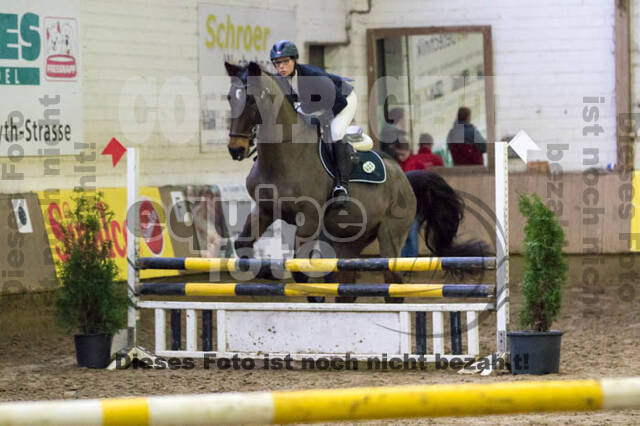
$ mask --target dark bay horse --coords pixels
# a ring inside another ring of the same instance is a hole
[[[255,132],[257,147],[257,158],[246,181],[247,190],[256,203],[235,245],[237,252],[250,257],[253,244],[277,218],[296,226],[295,257],[309,257],[308,241],[323,240],[332,249],[326,257],[349,258],[357,257],[368,244],[378,239],[380,256],[392,258],[399,256],[414,218],[426,223],[424,236],[427,246],[435,256],[484,256],[488,245],[474,240],[461,243],[453,242],[463,216],[464,204],[459,195],[436,173],[425,171],[405,173],[392,157],[382,156],[388,177],[383,184],[353,183],[349,186],[351,200],[344,209],[335,209],[326,201],[333,182],[319,161],[317,127],[306,123],[284,97],[283,88],[274,76],[262,70],[258,64],[252,62],[244,67],[225,64],[232,83],[228,95],[231,111],[229,151],[235,160],[246,159]],[[401,274],[389,272],[385,276],[386,282],[402,282]],[[297,275],[296,281],[305,279]]]

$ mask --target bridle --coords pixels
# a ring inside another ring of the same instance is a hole
[[[255,141],[257,134],[257,124],[252,126],[249,133],[245,133],[235,132],[230,129],[229,137],[241,138],[248,139],[248,144],[249,148],[253,147],[246,156],[246,158],[249,158],[255,154],[258,148],[255,145]],[[247,94],[247,84],[242,85],[232,84],[231,87],[233,88],[240,89],[245,91],[246,97],[251,96]]]
[[[230,131],[229,136],[230,137],[243,138],[248,139],[248,145],[250,148],[253,147],[249,152],[246,157],[249,158],[255,154],[257,149],[255,145],[255,141],[257,134],[257,125],[254,125],[251,129],[251,133],[238,133]]]

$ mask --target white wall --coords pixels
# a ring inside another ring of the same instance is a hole
[[[592,0],[542,0],[534,2],[507,0],[486,1],[478,0],[409,0],[387,1],[374,0],[371,12],[365,15],[353,15],[352,44],[347,48],[332,48],[326,60],[329,69],[334,72],[360,76],[358,87],[361,107],[366,102],[366,42],[365,33],[367,28],[482,25],[492,26],[496,106],[496,134],[498,138],[524,129],[542,147],[549,143],[565,143],[571,145],[562,162],[564,170],[580,170],[585,168],[583,148],[598,148],[600,167],[616,161],[615,122],[614,1]],[[605,131],[599,137],[583,136],[583,128],[590,124],[583,119],[584,96],[605,97],[605,102],[599,106],[599,123]],[[358,117],[362,122],[366,122],[366,110],[360,107]],[[538,154],[532,155],[533,159],[546,160],[545,149]]]
[[[537,143],[568,143],[571,147],[562,164],[566,170],[583,169],[583,147],[598,147],[601,167],[615,161],[615,130],[613,1],[593,0],[540,0],[536,2],[505,0],[489,2],[478,0],[373,0],[371,13],[351,15],[351,43],[347,46],[337,45],[326,49],[326,63],[329,71],[355,78],[359,97],[358,122],[367,124],[366,28],[410,26],[492,25],[496,104],[496,135],[500,137],[525,129]],[[197,0],[166,0],[86,0],[81,2],[80,24],[81,28],[85,142],[95,144],[96,162],[96,185],[106,187],[124,185],[123,167],[112,168],[110,158],[99,155],[113,135],[129,146],[137,145],[122,133],[119,118],[119,105],[125,82],[135,76],[155,79],[157,91],[170,78],[178,76],[198,84],[198,55]],[[252,162],[231,162],[224,146],[214,153],[200,153],[199,130],[185,144],[170,143],[156,122],[151,138],[142,145],[142,185],[195,184],[243,181]],[[299,46],[309,42],[338,43],[346,41],[345,26],[349,9],[364,10],[368,6],[366,0],[312,2],[308,0],[216,0],[217,4],[295,10]],[[18,170],[26,175],[24,180],[1,182],[0,192],[9,193],[76,186],[87,172],[76,168],[81,165],[74,156],[54,159],[28,157],[18,163]],[[599,108],[599,124],[606,130],[599,138],[583,136],[583,96],[605,97],[605,102]],[[59,162],[60,175],[43,176],[46,161]],[[633,30],[633,72],[638,70],[638,31]],[[640,82],[634,79],[633,104],[638,111]],[[145,108],[139,103],[135,112],[139,120],[145,119]],[[639,24],[638,8],[633,6],[633,29]],[[533,158],[545,159],[544,152]],[[159,112],[152,108],[147,113]]]
[[[12,193],[72,187],[80,184],[83,179],[90,184],[93,177],[98,187],[125,186],[124,165],[113,168],[110,157],[99,155],[111,138],[116,137],[126,146],[138,146],[141,150],[141,185],[196,184],[231,182],[243,182],[253,161],[234,162],[230,158],[224,145],[214,152],[200,153],[200,128],[193,130],[193,135],[184,143],[171,142],[162,131],[160,124],[161,117],[156,119],[152,133],[146,142],[140,143],[124,134],[120,124],[120,100],[128,95],[124,83],[135,77],[156,80],[153,86],[158,94],[167,80],[176,77],[188,80],[197,89],[199,83],[198,64],[198,0],[192,0],[81,0],[79,21],[82,50],[82,68],[84,107],[84,142],[95,145],[95,151],[88,153],[88,157],[95,155],[95,161],[81,163],[73,156],[49,158],[27,157],[18,162],[16,171],[24,174],[24,180],[0,181],[0,193]],[[296,10],[297,42],[301,47],[308,41],[335,42],[345,38],[345,15],[343,2],[337,0],[325,1],[321,7],[309,0],[215,0],[215,4],[259,7],[274,9]],[[135,109],[136,121],[148,120],[147,114],[161,114],[153,101],[147,107],[139,99]],[[45,163],[61,171],[56,175],[44,176]],[[195,96],[185,102],[199,107],[199,97]],[[95,167],[95,171],[88,171],[80,166]],[[35,3],[50,0],[31,0]]]

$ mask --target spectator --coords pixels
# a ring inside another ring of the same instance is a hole
[[[425,155],[421,157],[417,155],[412,155],[409,144],[405,142],[400,142],[395,145],[395,149],[397,156],[397,161],[405,173],[412,170],[425,170],[436,164],[430,164],[439,160],[439,165],[443,164],[441,159],[435,155],[431,154],[430,147],[422,147],[423,144],[428,145],[426,139],[421,137],[421,149],[424,154],[428,152],[429,156],[435,157],[436,161],[429,157],[429,166],[424,160]],[[417,257],[419,248],[418,243],[419,221],[415,219],[412,224],[404,246],[401,252],[401,257]],[[432,145],[432,138],[430,141]]]
[[[443,162],[441,158],[431,152],[431,147],[433,144],[431,136],[428,134],[423,134],[421,137],[420,149],[419,154],[415,155],[412,154],[408,143],[403,140],[400,142],[395,144],[396,159],[405,173],[412,170],[427,170],[434,166],[444,166]]]
[[[395,159],[396,158],[395,147],[396,144],[406,139],[407,133],[404,129],[406,125],[406,121],[404,109],[400,108],[392,108],[388,114],[388,119],[384,124],[381,130],[380,136],[381,150]]]
[[[471,123],[471,110],[466,107],[460,107],[458,111],[457,119],[448,134],[447,139],[447,144],[453,160],[454,165],[483,165],[482,153],[486,153],[486,141],[475,127]]]
[[[418,163],[423,167],[418,168],[420,169],[427,170],[432,167],[437,166],[444,166],[444,163],[441,157],[437,155],[432,153],[433,137],[428,133],[424,133],[420,135],[419,145],[419,149],[418,154],[414,156],[414,161]]]
[[[394,144],[394,148],[396,155],[396,160],[401,167],[405,173],[411,170],[418,170],[422,169],[420,164],[416,160],[416,156],[412,154],[409,144],[405,141],[402,141]]]

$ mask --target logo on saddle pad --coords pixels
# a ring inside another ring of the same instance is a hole
[[[374,163],[371,161],[366,161],[362,166],[363,171],[369,174],[375,171],[376,167]]]

